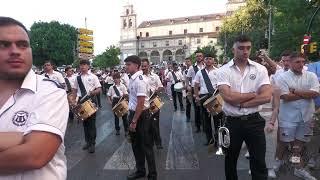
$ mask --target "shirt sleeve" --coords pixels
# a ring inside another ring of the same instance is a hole
[[[195,76],[194,81],[196,83],[200,83],[201,76],[200,72],[201,74],[201,71],[198,71]]]
[[[136,86],[137,88],[137,96],[148,96],[148,89],[147,82],[143,80],[140,80],[139,77],[137,77],[138,79]]]
[[[51,133],[59,136],[63,142],[65,133],[68,120],[69,108],[66,92],[64,90],[53,87],[48,86],[48,88],[55,88],[55,91],[49,91],[39,92],[37,97],[34,102],[35,102],[33,110],[30,115],[27,125],[27,128],[24,133],[25,135],[30,133],[33,131],[42,131]]]
[[[289,94],[290,93],[288,84],[286,82],[283,76],[281,75],[280,75],[275,79],[276,81],[276,83],[280,90],[281,91],[280,94],[281,95]]]
[[[57,73],[57,77],[60,84],[65,84],[65,79],[63,77],[61,73]]]
[[[95,88],[94,86],[95,90],[97,88],[101,88],[101,85],[99,80],[97,76],[95,75],[94,74]]]
[[[159,76],[156,76],[156,79],[158,88],[161,87],[163,87],[163,85],[161,81]]]
[[[125,85],[120,86],[122,87],[122,90],[123,94],[128,94],[127,89]]]
[[[310,81],[309,79],[310,85],[310,90],[312,91],[319,92],[319,82],[317,77],[316,74],[312,73],[310,73]]]
[[[261,86],[270,84],[270,79],[268,75],[267,69],[263,66],[262,68],[261,66],[261,70],[258,75],[260,77],[258,82],[260,83],[258,85],[257,83],[257,88],[258,90]]]
[[[113,86],[111,86],[108,90],[108,91],[107,95],[110,96],[112,96],[112,92]]]
[[[186,77],[190,77],[188,78],[192,77],[193,66],[190,66],[187,73]]]
[[[231,85],[229,81],[229,76],[228,72],[226,68],[220,68],[217,73],[217,86],[224,85],[232,86]]]

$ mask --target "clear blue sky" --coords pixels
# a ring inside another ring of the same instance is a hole
[[[95,54],[98,54],[103,51],[108,46],[113,44],[117,45],[120,38],[120,15],[122,11],[122,6],[129,1],[132,5],[133,4],[138,15],[138,24],[145,20],[168,18],[206,14],[224,12],[227,0],[86,0],[10,0],[8,1],[1,1],[1,7],[0,16],[7,16],[12,17],[22,22],[29,28],[36,21],[46,21],[56,20],[63,23],[67,23],[77,27],[84,27],[84,20],[86,16],[88,20],[88,28],[94,30]]]

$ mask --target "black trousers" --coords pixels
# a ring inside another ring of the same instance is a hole
[[[84,132],[85,136],[85,140],[88,145],[95,145],[96,137],[96,114],[93,115],[87,119],[88,120],[83,121]]]
[[[153,133],[154,141],[156,145],[162,145],[162,143],[160,133],[159,121],[160,117],[160,109],[159,111],[152,115],[151,117],[153,128]]]
[[[180,109],[183,109],[182,93],[183,92],[176,92],[174,89],[174,84],[172,84],[171,87],[172,96],[175,110],[177,109],[177,103],[176,98],[177,96],[180,104]]]
[[[101,107],[101,100],[100,95],[101,97],[100,93],[98,94],[97,94],[95,98],[98,99],[96,101],[98,106]]]
[[[201,106],[198,106],[196,102],[195,103],[195,98],[193,98],[193,103],[195,118],[195,125],[197,129],[200,129],[201,123]],[[192,94],[194,94],[194,88],[192,88]]]
[[[149,110],[145,110],[140,116],[139,120],[138,120],[136,128],[136,132],[130,132],[131,139],[132,143],[132,147],[136,163],[136,168],[138,172],[144,173],[146,172],[145,165],[145,159],[147,160],[148,168],[149,172],[148,177],[157,177],[155,158],[153,147],[152,125],[152,121],[150,118]],[[130,110],[129,115],[129,122],[131,123],[133,117],[135,112]]]
[[[191,103],[192,103],[188,98],[187,96],[186,99],[186,116],[189,121],[191,117]]]
[[[252,180],[267,180],[268,176],[265,159],[266,147],[266,142],[264,130],[265,125],[265,121],[258,113],[254,113],[246,116],[234,117],[227,117],[226,126],[230,132],[230,138],[231,143],[229,148],[226,149],[225,164],[225,170],[226,180],[238,180],[236,167],[239,154],[243,142],[244,140],[246,144],[250,155],[250,165]]]
[[[123,125],[124,127],[124,131],[127,132],[128,130],[128,125],[127,114],[123,115],[125,116],[122,116]],[[120,129],[119,123],[119,119],[114,112],[114,117],[115,127],[116,131],[119,131]],[[113,98],[112,103],[112,107],[114,107],[118,102],[120,98]]]

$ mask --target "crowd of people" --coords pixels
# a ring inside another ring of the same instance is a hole
[[[250,165],[250,173],[253,180],[265,180],[269,177],[275,178],[280,166],[284,164],[284,154],[288,145],[292,147],[293,154],[291,160],[295,164],[294,175],[307,180],[315,180],[302,157],[306,144],[310,142],[314,125],[313,116],[320,104],[314,102],[319,95],[319,78],[316,65],[310,64],[308,68],[303,54],[286,50],[281,54],[281,60],[277,62],[271,59],[263,49],[250,60],[252,44],[249,37],[241,35],[235,39],[232,49],[234,55],[233,59],[221,66],[213,56],[196,50],[194,65],[191,58],[186,58],[183,64],[171,63],[163,68],[152,68],[150,61],[134,55],[125,58],[125,68],[104,71],[91,69],[89,60],[81,60],[78,72],[68,65],[63,73],[54,70],[54,64],[49,60],[44,63],[43,72],[36,74],[32,69],[32,55],[28,30],[19,22],[10,18],[0,17],[0,121],[0,179],[66,179],[67,172],[63,141],[68,121],[71,122],[78,118],[73,111],[75,106],[89,99],[99,108],[103,108],[101,101],[105,99],[113,107],[124,99],[128,101],[128,112],[119,117],[114,112],[115,135],[121,135],[119,119],[122,118],[124,135],[130,140],[136,164],[136,171],[128,176],[127,179],[137,179],[146,176],[145,160],[147,160],[149,180],[154,180],[158,177],[154,152],[153,148],[162,149],[159,121],[162,110],[150,113],[150,100],[154,97],[168,96],[175,112],[179,110],[185,113],[187,123],[194,123],[195,133],[204,133],[205,146],[214,145],[217,149],[221,145],[219,128],[224,127],[228,130],[230,141],[223,149],[225,156],[225,175],[227,180],[237,180],[237,163],[243,143],[247,146]],[[83,123],[86,144],[81,148],[95,154],[96,134],[96,112],[81,123]],[[204,104],[209,98],[221,96],[223,103],[222,110],[212,114]],[[273,153],[266,154],[267,145],[266,140],[270,133],[275,133],[277,138],[271,140],[276,143]],[[270,111],[270,116],[263,116],[265,111]],[[192,108],[195,116],[191,117]]]

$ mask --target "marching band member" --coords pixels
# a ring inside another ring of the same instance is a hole
[[[74,95],[72,93],[72,89],[74,89],[74,86],[76,78],[77,77],[73,74],[73,70],[71,66],[67,66],[65,69],[66,78],[65,76],[64,80],[65,78],[66,87],[66,91],[69,97],[70,96]],[[74,118],[74,115],[72,111],[71,110],[72,106],[75,104],[74,99],[75,99],[74,97],[70,97],[70,99],[68,96],[69,103],[69,118],[70,122],[72,122]]]
[[[192,66],[192,62],[190,58],[186,58],[185,61],[186,69],[183,73],[184,79],[184,89],[186,89],[187,90],[190,85],[190,82],[188,78],[187,79],[188,69]],[[186,91],[187,95],[186,100],[186,116],[187,120],[185,121],[190,122],[191,112],[191,103],[192,103],[190,99],[189,97],[188,99],[188,93],[193,93],[190,91]]]
[[[283,72],[276,80],[276,84],[281,88],[280,99],[281,97],[279,112],[279,120],[280,142],[291,143],[293,148],[293,156],[300,157],[304,144],[310,141],[310,137],[312,134],[312,116],[315,111],[314,98],[319,96],[319,83],[317,77],[314,73],[304,70],[305,57],[301,54],[295,52],[290,55],[289,63],[290,65],[290,70]],[[294,175],[295,175],[304,179],[313,180],[317,180],[304,168],[305,165],[301,158],[297,163],[298,165],[294,170]]]
[[[119,73],[114,73],[113,76],[114,85],[112,85],[109,89],[107,94],[108,96],[109,101],[111,102],[113,108],[117,103],[118,103],[122,96],[123,97],[127,97],[128,95],[127,89],[125,85],[120,82],[121,81],[120,78],[121,78]],[[114,112],[114,119],[115,123],[116,135],[120,135],[120,132],[119,119]],[[127,114],[126,114],[122,116],[123,123],[125,134],[126,137],[128,133],[128,125],[127,118]]]
[[[129,129],[132,143],[132,147],[136,163],[136,172],[128,175],[127,179],[130,180],[137,179],[145,176],[146,172],[145,165],[145,159],[147,160],[148,168],[148,180],[157,180],[157,175],[155,159],[153,148],[152,123],[150,119],[149,105],[149,91],[148,82],[142,71],[138,71],[141,65],[141,59],[137,56],[133,55],[126,58],[124,61],[125,62],[127,71],[131,76],[129,84],[129,116],[128,116],[130,124]]]
[[[171,92],[173,100],[174,107],[174,111],[177,111],[177,95],[180,105],[180,110],[183,111],[185,110],[183,105],[182,96],[182,92],[175,91],[174,89],[174,85],[179,82],[182,82],[183,80],[183,76],[179,70],[178,71],[178,67],[177,63],[173,63],[173,71],[169,72],[165,78],[171,82]]]
[[[113,75],[113,71],[110,71],[106,78],[105,79],[105,84],[106,92],[108,92],[109,88],[114,84],[112,76]]]
[[[200,132],[201,120],[201,107],[197,105],[196,101],[195,103],[194,90],[194,80],[196,73],[200,70],[204,68],[203,59],[204,57],[202,52],[198,51],[195,52],[196,56],[196,64],[190,67],[188,71],[187,76],[191,85],[192,86],[188,86],[187,91],[192,93],[193,97],[193,102],[195,118],[196,133],[198,133]]]
[[[75,82],[74,91],[78,98],[80,100],[86,96],[91,97],[93,97],[92,100],[95,103],[97,103],[95,98],[94,98],[97,94],[101,93],[101,85],[97,76],[89,72],[90,65],[90,61],[88,60],[81,60],[80,63],[80,71],[81,73],[77,78]],[[88,150],[89,153],[93,153],[95,152],[96,128],[96,113],[83,122],[84,131],[86,144],[84,145],[82,149],[84,150]]]
[[[195,100],[198,104],[200,101],[201,107],[201,112],[203,116],[201,116],[203,119],[203,129],[206,135],[207,140],[205,144],[206,145],[208,145],[210,141],[213,137],[212,135],[211,114],[208,113],[207,109],[203,106],[203,102],[212,96],[214,92],[217,87],[217,68],[214,67],[214,60],[211,55],[205,55],[204,61],[205,65],[205,68],[197,72],[194,81],[194,90]],[[215,128],[215,132],[217,132],[219,124],[219,118],[221,118],[222,114],[222,113],[217,116],[213,116],[214,120]],[[200,98],[205,98],[201,100],[201,102]]]
[[[158,75],[152,72],[150,72],[150,64],[148,59],[142,59],[141,62],[141,70],[142,70],[144,75],[147,77],[149,85],[150,91],[150,95],[154,93],[154,94],[156,97],[163,88],[163,86]],[[159,121],[160,119],[160,110],[157,112],[151,117],[153,125],[154,140],[156,145],[157,149],[163,149],[162,144],[160,133]]]
[[[234,58],[229,62],[218,70],[218,86],[219,92],[224,101],[223,110],[227,117],[225,126],[230,131],[230,146],[226,149],[225,166],[225,174],[227,180],[238,180],[236,167],[239,154],[243,142],[244,140],[249,150],[250,158],[250,167],[252,178],[254,180],[267,180],[268,177],[265,159],[266,147],[266,142],[264,130],[265,125],[265,121],[259,114],[260,105],[270,102],[272,93],[272,89],[270,83],[267,71],[265,67],[248,59],[251,51],[251,41],[245,34],[237,37],[233,45],[233,50]]]
[[[44,67],[44,76],[59,83],[61,86],[65,87],[65,81],[62,74],[59,72],[53,70],[53,63],[51,61],[47,60],[46,62],[45,60]]]

